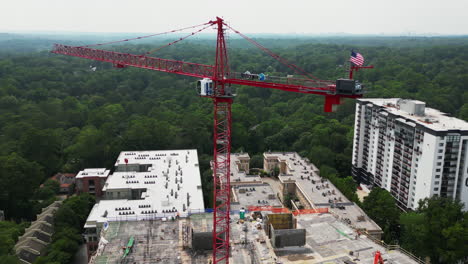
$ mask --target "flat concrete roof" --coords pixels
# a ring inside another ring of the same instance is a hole
[[[109,242],[104,245],[98,250],[98,254],[91,259],[90,263],[100,264],[101,263],[185,263],[183,260],[183,250],[179,247],[180,235],[180,225],[179,221],[164,221],[158,220],[156,221],[120,222],[113,222],[109,224],[109,228],[104,232],[104,239]],[[132,236],[134,239],[134,245],[130,253],[123,260],[123,250]]]
[[[77,179],[81,178],[94,177],[100,177],[104,178],[109,176],[110,170],[108,170],[105,168],[88,168],[79,172],[77,176],[76,177]]]
[[[263,206],[284,207],[280,201],[277,197],[277,195],[269,184],[246,184],[244,185],[237,185],[232,188],[236,199],[238,203],[232,200],[231,206],[231,210],[238,210],[242,208],[242,207],[246,209],[250,206]]]
[[[417,262],[397,250],[387,250],[364,235],[359,235],[349,227],[330,214],[310,214],[297,216],[297,229],[306,229],[306,245],[302,247],[273,248],[263,228],[258,228],[263,222],[250,221],[240,222],[238,214],[231,214],[230,241],[231,251],[230,262],[242,264],[253,263],[337,263],[341,264],[346,260],[360,259],[355,263],[372,263],[374,252],[379,250],[388,263],[412,264]],[[121,262],[123,253],[122,247],[126,246],[129,239],[133,236],[135,240],[133,249],[124,262],[133,263],[209,263],[211,256],[211,251],[195,252],[183,246],[191,243],[191,229],[195,232],[211,232],[213,214],[193,214],[188,218],[165,221],[158,220],[150,221],[111,222],[106,230],[102,234],[107,243],[101,240],[97,255],[91,259],[90,264],[109,263]],[[353,250],[353,255],[348,254]]]
[[[249,175],[248,172],[240,171],[238,168],[237,163],[241,160],[250,159],[249,155],[246,153],[231,153],[230,160],[231,160],[230,165],[230,180],[231,184],[253,183],[261,183],[262,181],[261,177],[258,175]]]
[[[401,116],[413,122],[431,129],[436,131],[459,130],[468,130],[468,122],[457,118],[448,116],[447,114],[440,111],[436,109],[425,107],[425,115],[421,116],[411,115],[411,114],[397,108],[396,106],[398,102],[402,98],[365,98],[356,100],[365,103],[367,102],[375,105],[384,107],[385,111],[397,115]],[[423,103],[424,102],[413,100],[409,100],[419,103]],[[429,121],[424,121],[427,119]]]
[[[322,264],[329,263],[344,263],[345,260],[354,261],[357,257],[356,263],[372,263],[374,253],[378,250],[383,254],[383,258],[390,263],[408,264],[416,262],[409,257],[396,250],[389,251],[374,242],[369,238],[363,235],[359,235],[346,225],[329,214],[310,214],[306,215],[297,215],[297,228],[302,228],[306,229],[306,245],[303,247],[299,247],[279,249],[275,249],[275,252],[285,264],[292,260],[301,261],[307,261],[307,263],[318,263]],[[348,254],[353,250],[353,255]]]
[[[125,199],[109,200],[102,200],[94,206],[87,219],[87,226],[93,226],[97,222],[101,223],[107,221],[124,221],[128,219],[147,219],[167,216],[179,214],[183,216],[193,209],[204,210],[204,204],[198,160],[197,150],[169,150],[167,151],[129,151],[121,152],[116,163],[117,167],[126,157],[129,164],[137,165],[142,164],[149,165],[148,170],[143,172],[129,171],[123,171],[115,172],[107,178],[103,191],[110,192],[138,190],[143,192],[140,199],[130,200]],[[190,205],[186,202],[189,195]]]

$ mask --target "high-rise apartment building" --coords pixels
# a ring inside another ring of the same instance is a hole
[[[468,123],[462,120],[447,115],[435,109],[425,107],[425,102],[410,100],[405,100],[397,98],[387,99],[366,99],[357,99],[353,148],[352,169],[353,177],[359,182],[380,187],[389,191],[397,201],[400,208],[407,209],[417,209],[419,200],[436,195],[458,199],[465,203],[465,211],[468,206]]]

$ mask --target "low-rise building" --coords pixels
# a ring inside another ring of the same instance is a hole
[[[59,192],[63,194],[69,194],[74,192],[74,189],[73,191],[72,187],[75,182],[75,180],[76,174],[72,173],[58,173],[51,177],[51,179],[56,181],[60,184],[60,188]]]
[[[127,151],[121,152],[115,164],[115,171],[107,177],[102,187],[102,199],[92,208],[85,225],[85,236],[88,246],[88,253],[96,251],[101,230],[110,222],[151,220],[169,217],[187,217],[191,211],[204,211],[204,206],[197,150],[186,150],[146,151]],[[94,175],[100,172],[99,176],[109,174],[107,170],[99,169],[92,172],[85,169],[84,173],[89,175],[80,174],[76,177]]]
[[[304,158],[294,152],[278,152],[276,153],[264,153],[264,167],[267,172],[271,172],[275,167],[279,167],[280,197],[284,204],[291,202],[293,209],[312,209],[329,208],[329,211],[356,229],[365,231],[379,240],[383,231],[373,220],[369,218],[359,206],[349,200],[329,181],[320,176],[320,172],[315,165],[310,162],[307,158]]]
[[[89,168],[82,171],[80,171],[76,177],[76,183],[77,193],[81,193],[85,192],[96,196],[96,198],[100,198],[104,195],[102,190],[109,174],[111,171],[104,168]]]
[[[19,237],[18,241],[14,247],[15,252],[21,263],[28,264],[34,263],[35,259],[45,253],[47,247],[51,241],[54,230],[54,217],[55,213],[61,205],[62,201],[56,201],[47,207],[42,209],[42,211],[37,217],[36,221],[32,222],[30,226],[26,229],[24,234],[20,237]]]
[[[256,174],[250,174],[250,168],[249,164],[250,160],[248,153],[231,153],[230,158],[230,181],[231,185],[255,184],[261,184],[262,182],[261,177]]]

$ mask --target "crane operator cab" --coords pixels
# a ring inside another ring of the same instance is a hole
[[[349,79],[338,79],[336,82],[336,93],[339,94],[354,95],[358,95],[363,94],[363,91],[364,85],[355,80]]]
[[[197,81],[197,91],[198,91],[200,96],[212,96],[213,94],[213,82],[211,79],[207,78],[203,78],[202,80]]]

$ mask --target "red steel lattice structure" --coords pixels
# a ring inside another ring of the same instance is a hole
[[[71,46],[55,44],[52,53],[72,56],[112,63],[115,67],[123,68],[128,66],[200,78],[210,78],[213,83],[213,94],[203,95],[212,99],[214,104],[214,136],[213,140],[214,148],[213,173],[214,194],[213,241],[213,263],[229,263],[230,215],[230,163],[231,141],[231,107],[233,99],[230,85],[243,85],[282,90],[292,92],[325,95],[324,112],[332,112],[334,105],[340,104],[340,98],[355,98],[362,97],[362,94],[341,94],[337,91],[335,82],[320,80],[307,74],[300,68],[291,64],[251,39],[227,25],[222,18],[217,17],[216,20],[197,26],[209,25],[217,27],[217,41],[215,65],[207,65],[145,56],[152,52],[148,52],[143,55],[136,55],[90,48],[90,46],[98,46],[131,40],[129,39],[99,44],[82,46]],[[229,66],[225,35],[225,27],[232,30],[263,50],[272,57],[296,71],[306,74],[307,78],[290,78],[268,77],[268,80],[255,80],[240,73],[231,72]],[[365,67],[351,66],[349,76],[351,80],[353,72]],[[183,30],[182,29],[136,38],[137,39]],[[175,42],[168,44],[170,45],[186,38],[184,37]],[[183,28],[185,29],[197,27],[198,26]]]

